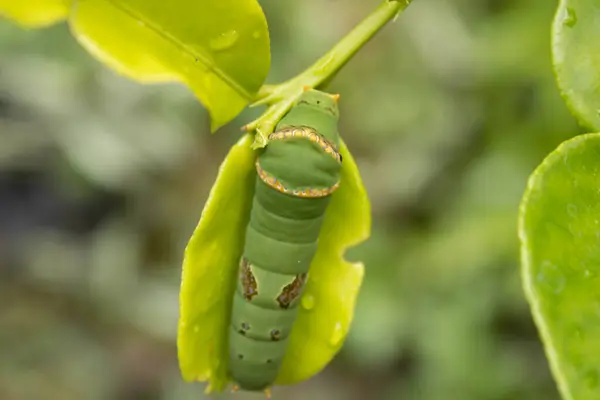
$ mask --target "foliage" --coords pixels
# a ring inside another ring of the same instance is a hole
[[[213,130],[234,117],[259,90],[269,63],[269,57],[262,57],[269,44],[266,26],[260,6],[252,0],[241,3],[204,1],[194,5],[187,3],[165,5],[159,2],[88,0],[72,3],[68,14],[71,28],[80,43],[91,53],[118,72],[143,82],[163,81],[173,77],[186,83],[204,103],[212,115]],[[247,148],[245,136],[225,160],[219,177],[207,202],[198,227],[186,249],[182,282],[178,344],[182,372],[186,380],[209,380],[207,391],[224,389],[229,380],[227,340],[238,260],[241,255],[245,226],[248,222],[252,192],[252,149]],[[348,263],[343,259],[346,248],[367,238],[370,230],[369,203],[354,161],[344,144],[341,150],[345,157],[341,183],[346,187],[334,195],[319,241],[321,245],[315,257],[305,291],[318,304],[300,311],[290,337],[290,344],[277,381],[283,383],[296,383],[309,378],[328,364],[340,348],[348,332],[363,274],[362,263]],[[255,104],[270,104],[266,113],[244,129],[257,133],[253,148],[265,146],[267,136],[296,100],[304,87],[316,87],[329,80],[383,25],[407,6],[411,1],[384,0],[379,7],[332,50],[305,72],[281,85],[263,87]],[[26,12],[32,5],[24,3],[22,7]],[[11,11],[15,6],[6,4],[4,8]]]
[[[117,72],[144,83],[177,81],[186,84],[201,101],[211,114],[211,129],[214,131],[235,117],[254,97],[266,78],[270,64],[269,37],[265,17],[256,0],[193,1],[179,0],[169,2],[137,0],[87,0],[70,3],[72,8],[65,15],[76,38],[90,53]],[[56,0],[37,0],[33,3],[24,1],[17,4],[11,0],[1,0],[0,11],[27,25],[37,26],[41,20],[47,23],[56,21],[64,10],[64,1],[60,9]]]
[[[225,332],[229,329],[231,304],[235,287],[237,267],[243,250],[244,234],[251,208],[255,179],[254,168],[255,152],[251,150],[252,137],[246,134],[231,150],[222,165],[199,224],[186,249],[182,281],[180,332],[178,345],[184,379],[189,380],[209,380],[207,391],[224,389],[230,379],[227,369],[228,350]],[[333,196],[319,240],[321,245],[312,265],[301,309],[295,323],[277,384],[292,384],[305,380],[321,370],[339,350],[348,331],[364,272],[362,263],[351,264],[343,259],[346,248],[367,238],[370,230],[370,213],[368,201],[355,162],[343,144],[340,150],[345,163],[340,188]]]
[[[600,35],[600,27],[597,22],[600,15],[597,3],[591,0],[561,0],[556,13],[553,26],[553,61],[559,87],[569,107],[582,124],[590,129],[596,130],[600,129],[600,94],[598,90],[600,86],[600,56],[597,50],[597,39]]]
[[[522,246],[522,268],[524,287],[537,325],[544,343],[554,376],[565,400],[579,400],[594,399],[600,397],[600,378],[596,360],[600,352],[597,328],[600,322],[598,311],[598,209],[598,157],[600,153],[599,134],[592,133],[574,138],[563,143],[547,157],[531,176],[521,206],[519,227]],[[600,64],[597,53],[598,25],[600,10],[595,2],[586,0],[561,0],[554,19],[552,51],[557,83],[570,109],[584,126],[594,129],[600,128],[600,98],[597,90],[600,83]]]
[[[419,0],[339,73],[334,88],[342,94],[342,132],[358,163],[372,202],[373,237],[360,248],[350,252],[349,259],[362,259],[367,267],[350,335],[338,358],[318,376],[299,385],[274,389],[275,398],[389,398],[448,399],[448,393],[461,400],[558,399],[518,278],[517,206],[530,171],[559,143],[579,132],[560,97],[551,73],[548,27],[555,5],[545,0],[527,0],[516,2]],[[185,89],[171,85],[150,87],[132,84],[93,62],[73,41],[63,24],[40,31],[21,31],[4,20],[0,26],[0,143],[0,293],[1,367],[0,398],[90,399],[151,397],[175,399],[198,399],[198,386],[182,384],[174,351],[180,256],[210,190],[219,162],[239,136],[237,127],[259,116],[258,109],[246,110],[216,136],[207,135],[208,118]],[[371,3],[357,0],[285,2],[266,0],[260,2],[270,23],[273,80],[285,80],[324,52],[370,10]]]
[[[590,134],[577,137],[566,142],[548,156],[532,176],[522,205],[521,222],[523,248],[523,277],[539,328],[547,346],[547,351],[565,399],[596,399],[600,392],[600,386],[597,355],[600,350],[599,333],[600,328],[598,269],[600,264],[599,235],[600,194],[596,182],[600,167],[594,162],[600,153],[600,134]]]
[[[0,3],[0,15],[7,17],[27,27],[37,28],[47,26],[55,23],[63,19],[67,16],[69,11],[69,0],[30,0],[27,2],[17,2],[9,0],[2,0]]]

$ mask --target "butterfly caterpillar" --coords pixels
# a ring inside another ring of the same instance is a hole
[[[296,317],[302,294],[318,244],[318,238],[331,195],[339,186],[342,158],[339,152],[340,141],[337,128],[339,113],[337,104],[338,96],[315,90],[306,90],[269,137],[268,144],[257,157],[255,164],[257,174],[251,215],[246,232],[244,250],[239,264],[237,286],[234,295],[229,337],[229,368],[232,379],[241,389],[255,391],[268,389],[276,379],[286,351],[288,339]]]

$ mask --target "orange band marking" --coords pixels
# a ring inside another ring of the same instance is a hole
[[[270,140],[285,140],[295,138],[303,138],[315,143],[321,147],[323,151],[331,156],[340,163],[342,162],[340,154],[330,142],[312,128],[303,126],[301,127],[289,127],[270,134],[268,138]]]
[[[282,193],[303,198],[318,198],[325,197],[331,194],[339,188],[340,183],[338,182],[331,187],[327,188],[313,189],[315,188],[297,189],[290,189],[285,187],[280,181],[263,169],[261,167],[257,158],[255,164],[258,175],[262,181],[270,187]]]

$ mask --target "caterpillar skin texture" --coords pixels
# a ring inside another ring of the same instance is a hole
[[[296,104],[280,122],[269,138],[269,143],[256,160],[257,177],[251,215],[247,229],[243,256],[240,261],[237,286],[234,296],[229,341],[229,358],[230,372],[234,381],[241,389],[254,391],[265,390],[275,381],[286,350],[289,336],[296,317],[303,288],[309,273],[309,268],[317,249],[317,241],[331,193],[339,186],[341,163],[337,125],[339,116],[336,97],[316,90],[305,91]]]

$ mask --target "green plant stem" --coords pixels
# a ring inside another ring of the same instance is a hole
[[[305,86],[316,88],[327,82],[378,32],[392,19],[399,15],[413,0],[385,0],[350,32],[343,38],[328,52],[307,69],[292,79],[277,85],[268,85],[257,94],[257,101],[251,106],[269,105],[268,109],[258,118],[241,129],[248,131],[256,131],[253,148],[261,148],[267,144],[267,136],[272,133],[277,123],[289,110],[301,94]]]

